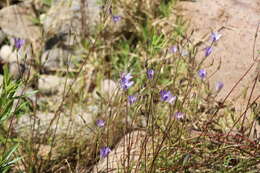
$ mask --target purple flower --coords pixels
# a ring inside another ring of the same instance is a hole
[[[218,92],[224,87],[224,83],[219,81],[216,83],[216,91]]]
[[[177,46],[172,46],[169,48],[169,52],[172,53],[176,53],[178,49],[177,50]]]
[[[173,96],[170,91],[162,90],[161,92],[160,90],[161,100],[167,102],[171,104],[176,100],[176,96]]]
[[[185,115],[185,114],[181,112],[177,112],[174,114],[174,118],[176,118],[178,120],[184,119]]]
[[[14,38],[15,46],[18,50],[19,49],[25,44],[25,40],[18,38]]]
[[[212,47],[206,47],[205,50],[205,57],[208,57],[212,52]]]
[[[132,77],[131,73],[126,73],[128,74],[124,73],[121,75],[120,83],[121,87],[126,90],[127,89],[131,87],[134,83],[135,82],[131,81]]]
[[[112,19],[115,23],[119,22],[122,18],[123,17],[119,16],[114,15],[113,14]]]
[[[198,74],[201,79],[204,79],[205,78],[207,74],[205,69],[202,69],[198,71]]]
[[[128,96],[128,103],[131,104],[135,103],[137,101],[137,97],[134,95],[130,95],[132,96]]]
[[[96,123],[97,126],[100,127],[104,127],[105,125],[105,121],[103,120],[97,120]]]
[[[218,40],[219,40],[222,35],[217,32],[212,32],[211,37],[212,41],[214,42]]]
[[[154,70],[152,69],[148,69],[147,71],[147,75],[148,79],[152,79],[154,76]]]
[[[108,155],[111,151],[112,150],[108,147],[104,147],[100,149],[100,157],[104,157],[103,158],[108,156]]]

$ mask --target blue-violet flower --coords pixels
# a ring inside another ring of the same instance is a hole
[[[152,79],[154,76],[154,70],[152,69],[148,69],[147,71],[147,75],[148,79]]]
[[[205,57],[207,57],[212,53],[212,49],[213,50],[211,46],[210,47],[206,47],[205,50]]]
[[[97,126],[100,127],[104,127],[105,125],[105,121],[103,120],[97,120],[96,123]]]
[[[202,69],[198,71],[198,74],[201,79],[204,79],[205,78],[207,74],[205,69]]]
[[[211,37],[212,41],[214,42],[218,40],[219,40],[222,35],[217,32],[212,32]]]
[[[112,19],[115,23],[119,22],[122,18],[123,17],[119,16],[114,15],[113,14]]]
[[[133,78],[131,74],[132,73],[126,73],[128,74],[124,73],[121,75],[120,83],[121,87],[126,90],[127,89],[131,87],[134,83],[134,82],[130,80]]]
[[[160,90],[161,100],[167,102],[171,104],[176,100],[176,96],[173,96],[170,91],[162,90],[161,92]]]
[[[19,49],[25,44],[25,40],[18,38],[14,38],[15,46],[18,50]]]
[[[218,92],[224,87],[224,83],[219,81],[216,83],[216,91]]]
[[[169,52],[172,53],[176,53],[178,49],[177,50],[177,46],[172,46],[169,48]]]
[[[128,96],[128,103],[131,104],[135,103],[137,101],[137,97],[134,95],[130,95],[132,96]]]
[[[185,114],[181,112],[177,112],[174,114],[174,118],[176,118],[178,120],[184,119],[185,115]]]
[[[100,157],[104,157],[103,158],[108,156],[108,155],[111,151],[112,150],[108,147],[104,147],[100,149]]]

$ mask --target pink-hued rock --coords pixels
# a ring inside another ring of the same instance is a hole
[[[260,54],[256,52],[260,49],[260,37],[257,37],[255,54],[258,60],[253,61],[253,47],[257,26],[260,22],[260,0],[199,0],[196,2],[189,2],[187,1],[179,3],[182,14],[186,20],[189,20],[189,26],[190,30],[194,29],[196,31],[192,37],[193,42],[201,41],[205,41],[201,48],[200,52],[196,58],[199,62],[203,58],[204,54],[203,49],[208,45],[210,45],[210,36],[211,32],[221,29],[219,32],[222,36],[218,41],[217,45],[213,48],[213,52],[207,59],[205,63],[210,64],[214,59],[214,64],[212,67],[204,66],[207,70],[209,76],[217,69],[220,59],[221,61],[221,67],[217,73],[210,78],[211,88],[215,88],[216,81],[221,81],[225,84],[218,96],[220,98],[224,98],[234,85],[249,68],[254,62],[254,66],[246,77],[241,82],[228,99],[233,101],[244,89],[244,88],[249,86],[248,96],[253,85],[253,81],[260,69]],[[260,93],[260,83],[258,80],[252,97],[256,98]],[[235,105],[236,105],[244,110],[246,103],[240,99],[235,101]],[[257,34],[260,35],[260,29]]]
[[[145,157],[147,158],[151,153],[151,148],[150,151],[151,145],[150,146],[151,142],[150,143],[151,138],[147,136],[147,133],[143,131],[133,131],[122,138],[113,150],[109,153],[108,157],[104,158],[101,159],[94,167],[92,173],[107,172],[113,173],[122,172],[126,172],[128,167],[131,169],[127,171],[132,173],[137,172],[140,168],[141,161],[144,161]],[[145,153],[145,147],[146,149],[146,156]]]

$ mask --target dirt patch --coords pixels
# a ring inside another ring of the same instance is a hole
[[[260,55],[256,53],[260,48],[260,38],[257,38],[255,54],[257,60],[253,61],[253,50],[255,35],[258,23],[260,22],[260,4],[259,0],[199,0],[196,2],[189,2],[187,1],[179,3],[181,12],[185,19],[189,20],[190,29],[194,29],[195,33],[192,38],[195,42],[201,40],[206,41],[201,50],[201,54],[197,55],[197,59],[204,58],[202,57],[203,49],[210,43],[205,40],[209,40],[209,36],[212,31],[220,30],[219,32],[222,36],[218,42],[217,46],[213,48],[213,53],[207,60],[206,64],[208,64],[214,60],[214,66],[207,68],[207,70],[209,75],[215,71],[221,59],[221,67],[217,73],[210,78],[211,87],[213,87],[218,80],[224,82],[224,88],[219,94],[219,98],[224,98],[232,88],[236,82],[240,80],[241,76],[249,69],[252,64],[254,64],[248,75],[244,78],[231,95],[230,100],[234,100],[243,92],[245,88],[249,87],[248,94],[255,78],[260,69]],[[255,99],[260,95],[260,83],[258,80],[253,95]],[[246,106],[246,101],[235,100],[235,104],[243,107]],[[258,31],[258,35],[260,35],[260,31]]]

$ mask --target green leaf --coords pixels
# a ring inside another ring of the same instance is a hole
[[[20,157],[16,158],[12,160],[11,161],[11,157],[13,154],[17,149],[19,145],[20,144],[17,144],[13,146],[10,151],[9,151],[2,156],[0,162],[0,172],[7,172],[5,171],[9,170],[10,166],[12,165],[21,159]]]

